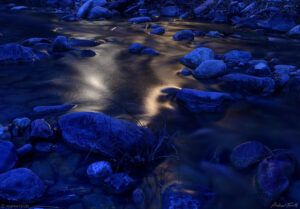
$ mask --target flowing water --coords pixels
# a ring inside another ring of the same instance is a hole
[[[219,90],[217,82],[199,81],[191,77],[181,77],[177,73],[185,67],[180,64],[180,58],[196,47],[204,46],[213,49],[216,54],[223,54],[233,49],[252,51],[254,59],[270,59],[274,57],[280,58],[281,64],[291,64],[300,67],[300,42],[282,37],[265,36],[249,31],[241,32],[228,25],[213,24],[174,20],[163,20],[156,23],[166,28],[166,34],[162,36],[153,36],[140,25],[129,24],[126,20],[63,22],[53,15],[39,12],[9,13],[0,11],[0,43],[17,42],[33,37],[54,37],[64,35],[71,38],[91,39],[104,42],[100,45],[92,48],[97,55],[91,58],[83,58],[71,52],[60,58],[53,58],[30,64],[0,66],[0,122],[4,124],[19,116],[39,117],[32,113],[32,108],[39,105],[52,105],[70,103],[78,105],[73,111],[88,111],[103,112],[112,116],[133,121],[157,128],[167,127],[168,132],[174,136],[179,159],[170,157],[155,168],[152,173],[140,178],[140,186],[146,192],[145,208],[159,208],[161,200],[160,196],[166,186],[176,182],[212,187],[217,193],[217,208],[262,208],[251,191],[253,180],[248,174],[239,174],[235,177],[226,174],[222,175],[213,169],[203,167],[202,160],[222,163],[222,155],[227,156],[234,146],[248,140],[257,140],[263,142],[272,149],[287,148],[299,150],[300,124],[300,111],[294,106],[273,102],[280,98],[284,101],[285,95],[266,99],[271,102],[271,106],[248,102],[239,102],[231,106],[223,115],[192,115],[178,107],[173,98],[166,97],[160,90],[171,87],[180,88],[191,88],[205,90]],[[82,190],[93,190],[81,194],[81,201],[87,208],[87,201],[95,208],[133,208],[129,200],[118,201],[108,195],[104,195],[97,187],[92,187],[79,176],[80,169],[84,170],[86,164],[102,158],[98,156],[87,157],[85,153],[77,152],[58,143],[53,152],[35,154],[33,163],[30,159],[19,164],[31,168],[43,178],[49,180],[50,187],[80,185]],[[197,38],[192,42],[177,42],[172,39],[173,33],[183,29],[192,29],[206,31],[217,30],[225,34],[241,34],[244,39],[238,39],[227,36],[223,38]],[[126,49],[135,41],[150,47],[162,54],[159,56],[140,56],[129,54]],[[72,200],[56,203],[53,199],[41,201],[40,205],[68,206],[72,204]],[[26,143],[14,139],[17,146]]]

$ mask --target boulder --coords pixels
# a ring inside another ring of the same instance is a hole
[[[216,77],[225,75],[227,72],[227,68],[226,64],[222,61],[218,60],[207,60],[203,62],[195,69],[195,70],[193,74],[197,79],[207,79],[214,78]]]
[[[93,6],[94,3],[93,0],[89,0],[85,2],[79,9],[77,13],[77,17],[80,18],[86,18],[88,15]]]
[[[106,161],[101,161],[93,163],[92,164],[88,166],[87,170],[87,174],[89,178],[105,178],[109,176],[113,173],[110,163]]]
[[[298,25],[294,27],[287,33],[288,35],[288,36],[296,38],[300,38],[300,25]]]
[[[0,140],[0,173],[2,173],[14,167],[18,159],[16,149],[13,143],[6,141]]]
[[[104,181],[105,186],[108,190],[109,191],[114,194],[122,194],[128,192],[133,189],[136,183],[135,180],[126,174],[122,173],[116,173],[106,178]]]
[[[41,119],[35,119],[31,124],[31,129],[30,138],[35,139],[50,139],[54,134],[51,128],[51,127],[45,120]]]
[[[250,52],[246,51],[233,50],[225,54],[225,58],[224,60],[227,64],[232,65],[237,65],[241,63],[244,64],[248,63],[252,58],[252,54]]]
[[[39,59],[39,57],[35,52],[34,50],[28,47],[25,47],[18,44],[12,43],[8,44],[0,45],[0,64],[9,64],[24,63],[28,63],[33,62]]]
[[[61,105],[45,106],[37,106],[33,108],[33,112],[39,114],[44,114],[59,113],[68,111],[75,107],[75,105],[71,104],[63,104],[65,105]]]
[[[190,89],[181,89],[176,95],[176,97],[189,111],[197,113],[204,112],[213,112],[220,111],[224,110],[225,106],[233,102],[234,101],[233,97],[228,94],[224,93],[214,92],[210,92],[198,90]]]
[[[181,41],[185,40],[192,41],[194,40],[194,35],[192,30],[183,30],[178,32],[173,36],[173,39],[176,41]]]
[[[94,7],[90,10],[90,11],[88,15],[88,19],[95,19],[104,18],[108,18],[112,17],[112,15],[111,11],[106,8],[98,6]]]
[[[112,157],[117,157],[120,155],[135,155],[142,150],[147,148],[153,145],[155,140],[153,134],[148,130],[129,122],[111,117],[101,113],[83,112],[79,112],[77,113],[70,113],[60,118],[58,122],[62,132],[62,139],[68,144],[79,149],[103,154]]]
[[[215,55],[213,51],[211,49],[202,47],[204,48],[198,48],[194,50],[188,54],[183,57],[181,61],[182,64],[193,69],[197,68],[201,63],[207,60],[213,60]]]
[[[152,19],[149,17],[137,17],[129,19],[129,22],[132,23],[138,23],[136,24],[141,23],[152,22]]]
[[[131,45],[128,50],[130,53],[136,54],[140,54],[142,51],[142,50],[146,48],[145,46],[139,43],[135,43]]]
[[[265,96],[274,93],[275,89],[275,82],[272,78],[266,77],[260,77],[254,76],[238,73],[232,73],[234,74],[230,74],[223,76],[223,81],[225,82],[225,86],[235,91],[237,91],[244,94],[259,94]]]
[[[160,27],[153,29],[151,32],[152,35],[163,35],[165,33],[165,29],[163,27]]]
[[[37,175],[30,170],[26,168],[17,168],[4,173],[0,174],[0,199],[5,202],[10,203],[23,204],[32,203],[38,201],[42,196],[45,191],[45,185]]]
[[[65,52],[70,50],[71,48],[66,37],[62,36],[57,36],[53,42],[52,45],[52,52]]]
[[[179,8],[175,6],[170,6],[166,7],[163,7],[161,10],[161,15],[167,17],[174,17],[179,16],[180,12]]]

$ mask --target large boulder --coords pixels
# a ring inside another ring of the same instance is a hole
[[[198,90],[190,89],[181,89],[176,95],[176,97],[179,101],[180,102],[184,104],[184,105],[189,111],[197,113],[202,112],[214,112],[223,110],[226,105],[234,101],[233,97],[228,94],[224,93],[214,92],[210,92]]]
[[[167,17],[174,17],[179,16],[180,12],[179,8],[175,6],[170,6],[166,7],[163,7],[161,10],[161,15]]]
[[[194,40],[194,34],[192,30],[183,30],[178,32],[173,36],[174,41],[175,40],[176,41],[181,41],[185,40],[192,41]]]
[[[259,94],[265,96],[274,93],[275,89],[275,82],[272,78],[266,77],[259,77],[238,73],[233,73],[235,74],[230,74],[223,76],[223,81],[225,81],[225,86],[231,89],[232,90],[237,91],[244,94]]]
[[[77,13],[77,17],[80,18],[86,18],[90,11],[94,5],[92,4],[94,4],[93,0],[89,0],[83,4],[79,9]]]
[[[223,76],[227,72],[227,68],[226,64],[222,61],[218,60],[207,60],[203,62],[196,68],[196,69],[193,74],[196,78],[201,79],[207,79],[214,78],[219,76]]]
[[[16,149],[13,143],[6,141],[0,140],[0,173],[4,172],[14,167],[18,159]]]
[[[19,63],[28,63],[33,62],[39,59],[39,58],[35,52],[34,51],[34,50],[28,47],[25,47],[18,44],[13,43],[9,43],[11,44],[0,45],[0,63],[4,64]]]
[[[89,13],[88,15],[88,19],[95,19],[104,18],[108,18],[112,17],[112,12],[106,8],[98,6],[97,6],[93,8],[92,8]]]
[[[201,63],[207,60],[213,60],[215,56],[214,52],[211,49],[202,47],[203,48],[198,48],[194,50],[188,54],[183,57],[181,61],[182,64],[193,69],[197,68]]]
[[[298,26],[293,27],[288,33],[289,36],[291,37],[300,38],[300,25],[296,25]]]
[[[177,208],[188,209],[192,208],[195,209],[201,209],[210,208],[212,205],[216,196],[216,195],[212,190],[205,188],[199,187],[194,185],[174,184],[173,184],[166,189],[163,195],[162,209],[173,209]]]
[[[114,157],[125,154],[130,155],[135,155],[142,150],[154,144],[154,136],[149,130],[142,128],[132,123],[111,117],[101,113],[85,112],[79,112],[77,113],[71,113],[61,117],[58,122],[62,132],[63,140],[72,146],[79,149],[103,154],[107,156]]]
[[[22,204],[32,203],[39,200],[42,196],[45,191],[45,185],[37,175],[30,170],[26,168],[17,168],[19,169],[14,169],[1,174],[0,175],[0,199],[5,202],[9,203],[13,203]]]
[[[225,58],[224,60],[227,64],[232,65],[237,65],[241,63],[244,64],[248,63],[252,58],[252,54],[250,52],[246,51],[233,50],[225,54]]]

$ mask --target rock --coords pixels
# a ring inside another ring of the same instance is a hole
[[[275,13],[277,14],[272,15],[268,20],[262,23],[259,23],[259,26],[264,28],[273,30],[274,31],[283,32],[287,32],[293,28],[296,24],[292,16],[288,14],[279,13]]]
[[[288,36],[296,38],[300,38],[300,25],[298,25],[294,27],[287,33]]]
[[[275,89],[275,82],[272,78],[266,77],[259,77],[243,74],[237,73],[233,73],[235,74],[230,74],[223,76],[223,80],[230,89],[235,90],[241,93],[246,94],[259,94],[265,96],[274,93]]]
[[[203,62],[196,68],[196,69],[193,74],[197,79],[207,79],[214,78],[216,77],[225,75],[227,72],[227,68],[226,64],[222,61],[218,60],[207,60]]]
[[[36,150],[40,152],[50,152],[54,149],[54,145],[55,144],[46,142],[42,142],[40,143],[36,143],[34,147],[35,149]]]
[[[269,154],[268,150],[262,143],[253,141],[249,141],[241,144],[235,147],[232,152],[230,158],[232,163],[235,168],[242,169],[247,168],[259,162]]]
[[[53,42],[52,45],[52,51],[55,52],[65,52],[71,49],[71,48],[66,37],[62,36],[57,36]]]
[[[96,53],[94,51],[90,50],[81,50],[81,56],[84,57],[92,57],[96,56]]]
[[[180,208],[185,209],[191,208],[196,209],[200,209],[209,208],[212,206],[214,199],[215,201],[216,194],[212,191],[210,189],[204,188],[199,187],[194,185],[174,184],[173,184],[166,189],[163,195],[163,198],[162,209]]]
[[[18,44],[13,43],[9,43],[11,44],[0,45],[0,63],[4,64],[8,64],[15,63],[13,64],[20,63],[28,63],[33,62],[39,59],[39,57],[31,48],[22,46]]]
[[[31,124],[31,129],[30,138],[35,139],[50,139],[54,134],[51,128],[51,127],[45,120],[41,119],[35,119]]]
[[[77,17],[80,18],[86,18],[88,15],[93,6],[93,0],[89,0],[85,2],[79,9],[77,13]]]
[[[287,71],[283,69],[278,69],[280,70],[275,70],[272,76],[272,78],[275,82],[275,86],[278,90],[279,89],[285,86],[288,82],[290,80],[289,71]]]
[[[25,117],[23,118],[17,118],[13,120],[13,125],[17,126],[18,127],[22,130],[26,129],[29,125],[30,125],[31,121],[29,118]]]
[[[154,50],[150,48],[146,48],[142,50],[141,53],[142,54],[155,55],[159,55],[159,53]]]
[[[26,156],[30,154],[31,153],[33,148],[31,144],[26,144],[24,145],[18,149],[17,150],[17,155],[21,158]]]
[[[181,89],[176,95],[176,97],[179,101],[183,103],[184,105],[189,111],[197,113],[204,112],[213,112],[220,111],[224,110],[224,107],[229,104],[233,102],[233,97],[228,94],[224,93],[214,92],[210,92],[198,90],[190,89]]]
[[[180,75],[185,76],[191,75],[192,73],[192,71],[187,69],[183,69],[180,73]]]
[[[138,23],[136,24],[141,23],[152,22],[152,19],[149,17],[137,17],[129,19],[129,22],[132,23]]]
[[[98,6],[101,7],[105,6],[107,3],[107,1],[105,0],[93,0],[93,6],[96,7]]]
[[[213,60],[215,55],[214,56],[214,52],[211,49],[207,48],[197,48],[188,54],[183,57],[181,61],[182,64],[193,69],[197,68],[201,63],[207,60]]]
[[[271,71],[267,63],[261,62],[258,63],[254,65],[249,69],[247,71],[248,74],[256,76],[267,76],[271,75]]]
[[[130,53],[136,54],[140,54],[142,51],[142,50],[146,48],[145,46],[139,43],[135,43],[131,45],[128,50]]]
[[[60,20],[68,22],[73,22],[77,20],[75,16],[72,14],[67,14],[69,15],[64,15],[64,16],[60,18]]]
[[[0,140],[0,173],[2,173],[14,167],[18,159],[16,150],[14,144],[8,141],[6,141]]]
[[[284,73],[289,74],[297,69],[296,68],[296,67],[292,65],[275,65],[274,68],[274,72],[277,73]]]
[[[101,43],[97,41],[92,40],[80,39],[72,39],[69,41],[69,45],[72,47],[92,47],[100,45]]]
[[[143,191],[140,189],[138,188],[134,190],[132,194],[132,198],[135,204],[139,204],[138,205],[143,203],[145,198],[144,195]]]
[[[159,28],[155,28],[155,29],[151,31],[151,34],[156,35],[163,35],[165,33],[165,29],[162,27],[157,27]]]
[[[205,34],[205,36],[210,37],[217,38],[221,37],[221,36],[220,32],[216,31],[209,31],[209,32]]]
[[[111,11],[106,8],[98,6],[97,6],[93,8],[92,8],[89,13],[88,15],[88,19],[95,19],[104,18],[108,18],[112,17],[112,15]]]
[[[192,41],[194,40],[194,35],[192,30],[183,30],[178,32],[173,36],[173,39],[176,41],[181,41],[185,40]]]
[[[28,39],[27,39],[21,42],[23,43],[20,43],[24,46],[33,46],[40,43],[46,43],[50,44],[51,42],[51,40],[47,38],[30,38]]]
[[[128,192],[133,189],[133,188],[135,185],[136,184],[134,179],[133,179],[129,176],[123,173],[117,173],[107,177],[104,181],[105,185],[108,190],[114,194],[122,194]]]
[[[1,140],[5,139],[3,140],[10,139],[11,139],[11,135],[9,131],[8,127],[5,127],[0,124],[0,140]]]
[[[244,64],[249,62],[252,58],[252,54],[250,52],[246,51],[243,51],[233,50],[225,54],[225,60],[224,58],[225,63],[226,63],[230,65],[237,65],[241,63],[243,63]]]
[[[207,0],[205,1],[200,5],[194,9],[194,14],[197,16],[203,16],[205,12],[209,9],[209,7],[215,3],[214,0]]]
[[[179,8],[175,6],[170,6],[166,7],[163,7],[161,10],[161,15],[167,17],[174,17],[179,16],[180,12]]]
[[[103,154],[112,157],[116,157],[125,153],[128,155],[132,154],[135,156],[137,151],[142,148],[146,148],[149,146],[153,146],[154,140],[153,134],[148,130],[126,121],[110,117],[101,113],[83,112],[76,113],[72,113],[65,115],[59,119],[59,125],[62,131],[63,140],[72,146],[79,149]],[[141,147],[138,150],[137,147]]]
[[[193,31],[195,37],[200,37],[205,35],[205,32],[198,30],[194,30],[196,31]]]
[[[36,202],[40,199],[45,191],[45,186],[38,176],[30,170],[26,168],[17,168],[4,173],[0,174],[0,197],[2,201],[9,203],[23,204]]]
[[[75,105],[71,104],[65,104],[63,105],[44,106],[37,106],[33,108],[34,113],[41,114],[42,114],[59,113],[68,111],[75,107]]]
[[[106,161],[100,161],[98,162],[93,163],[88,167],[87,172],[87,174],[89,178],[105,178],[109,176],[113,173],[110,163]]]

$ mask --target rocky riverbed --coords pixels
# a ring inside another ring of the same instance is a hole
[[[68,8],[35,8],[30,5],[3,4],[0,8],[0,97],[0,201],[6,209],[17,205],[24,208],[65,208],[69,209],[112,208],[151,208],[156,209],[225,208],[266,208],[282,206],[297,206],[299,202],[299,140],[300,65],[300,45],[295,24],[283,24],[288,30],[279,32],[266,27],[244,28],[177,18],[183,14],[182,10],[169,3],[161,10],[162,18],[141,13],[146,12],[140,4],[136,7],[126,6],[127,10],[120,9],[124,4],[112,6],[111,2],[91,0]]]

